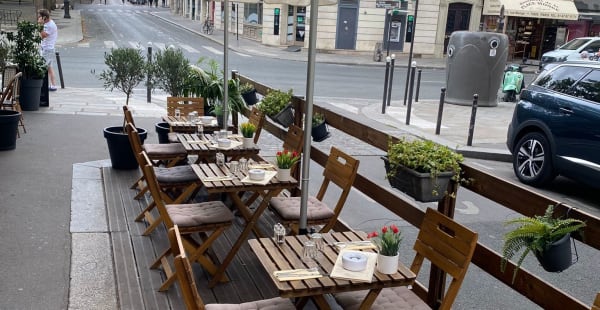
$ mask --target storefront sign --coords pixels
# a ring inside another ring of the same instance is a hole
[[[382,8],[389,9],[401,7],[400,6],[399,0],[398,1],[388,0],[377,0],[376,3],[376,8]]]
[[[483,15],[499,15],[501,6],[504,5],[505,10],[504,12],[506,16],[512,16],[534,18],[556,19],[563,20],[577,20],[579,14],[572,0],[486,0],[484,6]]]

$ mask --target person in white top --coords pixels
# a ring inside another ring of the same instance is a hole
[[[42,55],[45,60],[48,67],[48,76],[50,81],[49,90],[51,91],[55,91],[57,90],[55,82],[53,66],[53,58],[55,54],[55,45],[57,38],[58,34],[58,30],[56,25],[54,21],[50,18],[50,14],[48,10],[44,9],[40,9],[38,12],[38,23],[44,25],[41,34],[42,40],[41,45],[41,49]]]

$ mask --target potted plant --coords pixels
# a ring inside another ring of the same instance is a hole
[[[312,120],[312,126],[311,135],[314,141],[319,142],[323,141],[324,140],[330,136],[330,134],[327,128],[324,115],[320,113],[316,112],[318,113],[314,113]]]
[[[256,126],[254,124],[247,122],[245,122],[240,125],[240,130],[243,136],[243,147],[246,148],[250,148],[254,146],[254,142],[253,137],[256,130]]]
[[[278,151],[276,154],[277,176],[278,180],[283,181],[291,181],[291,169],[300,159],[300,154],[295,151],[291,152],[285,149],[282,151]]]
[[[545,270],[551,272],[559,272],[569,267],[572,263],[570,243],[569,242],[571,233],[576,232],[585,227],[585,223],[579,220],[570,218],[561,219],[552,217],[554,209],[554,205],[549,205],[543,216],[525,217],[521,217],[507,221],[506,225],[518,224],[518,227],[504,235],[503,256],[501,264],[501,272],[505,271],[508,260],[512,259],[517,253],[522,252],[517,261],[517,268],[514,269],[512,280],[514,282],[517,272],[526,256],[530,253],[533,252],[540,263]]]
[[[279,90],[273,90],[269,91],[261,101],[258,107],[261,112],[286,128],[293,123],[294,119],[293,110],[290,103],[291,99],[293,95],[293,90],[289,88],[288,92],[284,92]]]
[[[431,141],[418,139],[412,140],[403,138],[395,142],[389,141],[387,156],[382,158],[386,167],[387,177],[392,187],[397,188],[419,201],[426,202],[438,201],[445,195],[445,191],[451,178],[453,178],[458,182],[460,173],[460,163],[463,159],[462,155],[445,146],[437,144]]]
[[[43,79],[47,70],[46,64],[39,50],[39,45],[42,39],[40,35],[43,25],[39,25],[28,21],[20,21],[17,25],[17,33],[9,32],[6,33],[8,41],[12,43],[13,48],[11,52],[13,61],[18,65],[20,71],[23,73],[21,81],[20,102],[22,110],[30,111],[39,109],[40,103],[41,88],[43,83]]]
[[[181,49],[176,49],[169,47],[162,51],[159,49],[154,55],[153,60],[148,66],[148,70],[150,77],[150,81],[151,87],[160,89],[168,93],[170,96],[175,97],[183,96],[187,81],[186,80],[190,74],[190,63],[184,55]]]
[[[402,238],[400,231],[396,225],[393,224],[389,226],[383,226],[380,233],[375,231],[368,234],[368,238],[371,238],[378,248],[377,265],[377,270],[384,274],[392,274],[396,273],[398,269],[399,249]]]
[[[248,83],[243,83],[240,87],[240,92],[246,104],[250,106],[255,104],[259,101],[258,100],[255,87],[252,84]]]
[[[144,57],[139,49],[131,48],[119,48],[115,49],[111,49],[110,53],[105,53],[105,63],[108,67],[99,76],[105,88],[111,91],[115,89],[121,90],[126,96],[126,106],[128,105],[130,97],[135,87],[146,78],[147,69],[147,65]],[[136,169],[138,164],[133,152],[129,139],[123,126],[117,126],[104,128],[104,136],[107,140],[112,167],[116,169]],[[147,135],[147,131],[141,128],[137,128],[142,144]]]

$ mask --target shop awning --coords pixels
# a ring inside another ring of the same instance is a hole
[[[264,3],[273,4],[284,4],[296,6],[310,6],[311,1],[309,0],[264,0]],[[337,4],[337,0],[319,0],[319,6],[329,5],[333,5]]]
[[[505,16],[509,16],[533,18],[558,19],[561,20],[577,20],[579,15],[576,6],[572,0],[486,0],[484,6],[483,15],[500,15],[500,9],[503,4],[505,9],[504,12]]]

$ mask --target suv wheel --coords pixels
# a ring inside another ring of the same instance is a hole
[[[540,186],[547,184],[553,180],[556,175],[553,169],[551,151],[547,138],[542,133],[535,132],[524,135],[515,146],[513,153],[513,167],[515,174],[521,182],[529,185]]]

